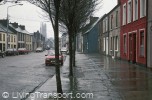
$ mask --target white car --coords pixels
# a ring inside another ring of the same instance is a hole
[[[38,47],[36,50],[36,52],[42,52],[43,51],[42,47]]]

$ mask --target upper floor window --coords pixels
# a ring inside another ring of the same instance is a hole
[[[0,32],[0,41],[2,41],[2,34]]]
[[[116,27],[118,27],[118,11],[116,11]]]
[[[128,23],[130,23],[132,18],[132,4],[131,0],[129,0],[128,3],[128,14],[127,19]]]
[[[3,36],[3,41],[5,41],[5,37],[6,38],[4,33]]]
[[[106,31],[108,31],[108,18],[106,18],[106,23],[105,28],[106,26]]]
[[[146,0],[140,0],[140,18],[147,16],[146,15]]]
[[[138,19],[138,0],[133,0],[133,21],[139,20]]]
[[[113,21],[113,15],[111,15],[111,18],[110,29],[112,29]]]
[[[123,25],[127,24],[126,23],[126,4],[124,4],[123,7]]]

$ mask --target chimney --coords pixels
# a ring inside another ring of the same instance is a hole
[[[7,20],[0,20],[0,23],[2,23],[2,25],[7,26]]]
[[[117,4],[120,4],[121,2],[121,0],[117,0]]]
[[[18,28],[18,23],[14,22],[16,23],[12,23],[13,27]]]
[[[20,28],[23,30],[25,30],[25,26],[24,25],[20,25]]]
[[[90,16],[90,23],[93,23],[98,20],[98,17],[96,17]]]

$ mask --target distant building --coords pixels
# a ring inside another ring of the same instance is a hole
[[[46,41],[47,39],[47,28],[46,24],[42,22],[40,28],[40,32],[45,38]]]
[[[36,50],[36,48],[41,47],[44,49],[45,49],[45,37],[38,31],[30,34],[32,37],[32,41],[33,47],[32,45],[33,50]]]

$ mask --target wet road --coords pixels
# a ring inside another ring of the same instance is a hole
[[[44,63],[45,59],[45,56],[46,52],[41,52],[43,53],[30,53],[27,55],[11,56],[3,58],[0,58],[0,100],[5,100],[3,97],[2,96],[3,92],[8,92],[3,95],[8,95],[9,92],[9,96],[10,97],[17,97],[17,94],[20,93],[25,93],[32,92],[40,86],[48,79],[52,77],[55,73],[55,68],[52,66],[50,66],[46,67]],[[12,100],[14,99],[10,98],[9,99],[5,99],[8,100]],[[15,98],[14,100],[18,100],[20,98]]]

